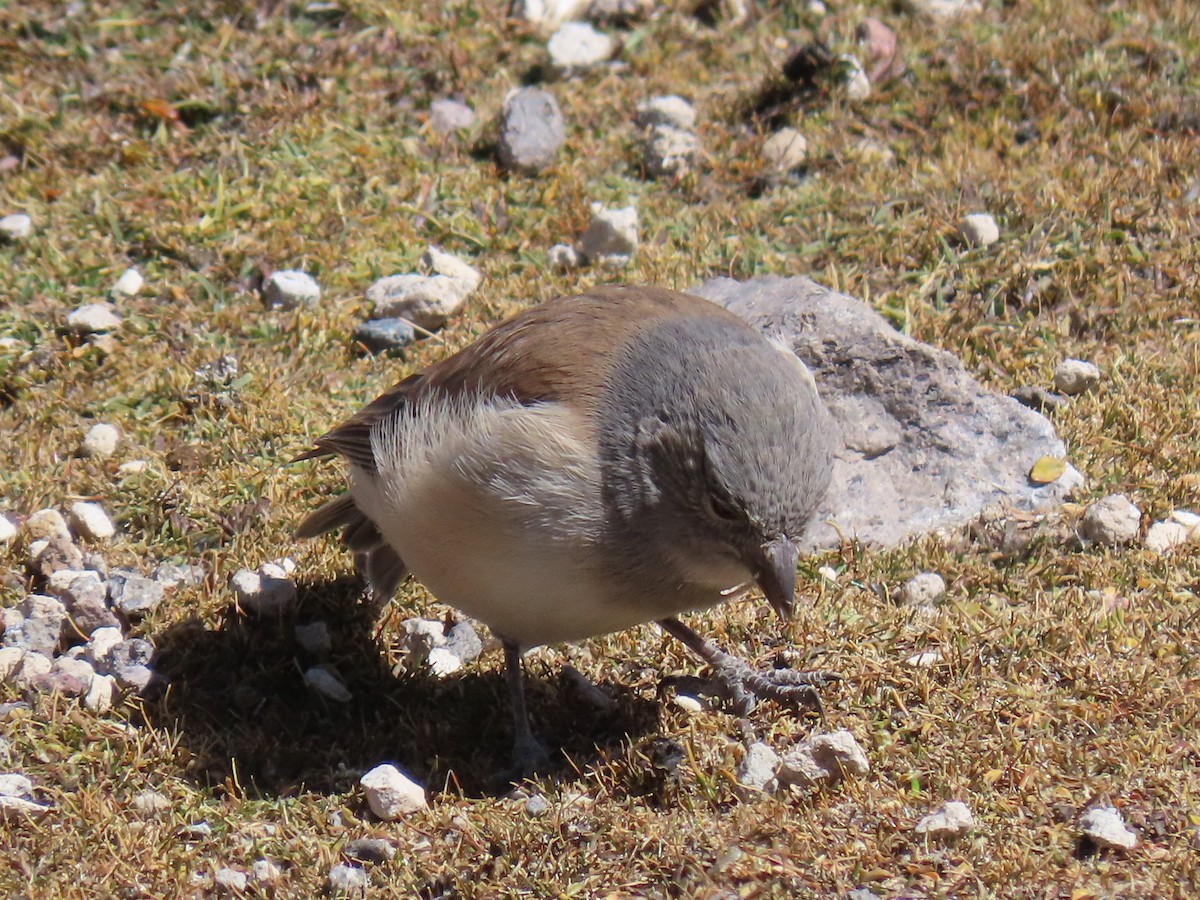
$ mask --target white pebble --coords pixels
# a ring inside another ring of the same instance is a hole
[[[46,656],[41,653],[32,651],[25,651],[16,669],[10,674],[9,683],[19,690],[24,690],[31,686],[36,679],[49,673],[53,666],[52,661]]]
[[[34,798],[32,782],[26,777],[18,773],[0,773],[0,822],[18,822],[25,818],[35,820],[42,818],[50,809],[49,805],[38,802]]]
[[[839,57],[839,61],[842,67],[842,87],[847,98],[854,100],[863,100],[869,97],[871,93],[871,83],[860,61],[852,54],[844,54]]]
[[[563,23],[582,16],[590,4],[590,0],[517,0],[513,5],[513,15],[517,18],[545,29],[556,28]]]
[[[11,520],[0,513],[0,546],[9,543],[17,535],[17,527]]]
[[[8,683],[20,667],[26,652],[23,648],[15,646],[2,646],[0,650],[0,682]]]
[[[981,247],[990,245],[999,240],[1000,235],[999,228],[995,220],[990,214],[984,213],[969,214],[961,220],[958,227],[959,236],[968,245],[972,247]]]
[[[66,322],[69,329],[76,334],[97,334],[113,331],[121,325],[121,319],[108,304],[104,303],[83,304],[68,314]]]
[[[593,203],[591,208],[593,217],[581,239],[581,252],[588,261],[597,262],[615,267],[627,264],[638,245],[638,213],[634,206],[610,209],[599,203]]]
[[[562,25],[550,38],[547,44],[547,49],[552,66],[561,73],[569,73],[575,70],[590,68],[606,61],[613,54],[613,41],[611,37],[598,31],[588,23],[569,22]]]
[[[869,762],[863,750],[848,730],[843,729],[832,733],[816,735],[783,757],[777,776],[781,784],[793,784],[803,787],[810,787],[821,783],[836,784],[848,777],[866,775],[870,770]]]
[[[665,126],[691,132],[695,127],[696,115],[694,108],[688,101],[676,95],[661,95],[646,100],[636,106],[635,121],[639,126],[646,128]]]
[[[328,670],[322,667],[313,667],[305,671],[303,678],[305,683],[310,689],[323,696],[338,703],[348,703],[352,698],[352,694],[340,680]]]
[[[807,140],[800,132],[793,128],[785,127],[770,135],[763,143],[761,155],[766,166],[773,173],[784,174],[797,168],[805,162],[807,155]]]
[[[936,573],[923,572],[915,575],[907,581],[900,591],[900,600],[903,605],[917,607],[925,607],[932,606],[942,599],[946,593],[946,584],[942,576]]]
[[[705,707],[703,703],[697,698],[686,694],[676,694],[671,699],[672,705],[687,715],[693,715],[704,711]]]
[[[655,178],[683,175],[690,169],[698,148],[697,137],[691,132],[668,126],[659,125],[651,129],[645,139],[643,146],[643,165],[648,175]]]
[[[736,777],[739,785],[768,793],[774,793],[778,786],[776,775],[779,769],[781,760],[777,753],[769,746],[762,742],[754,742],[747,747],[745,756],[737,768]]]
[[[328,627],[324,621],[318,621],[307,624],[297,624],[294,631],[297,642],[306,652],[319,657],[328,654],[332,648],[332,643]]]
[[[1118,810],[1110,806],[1094,806],[1084,812],[1078,823],[1083,834],[1101,849],[1133,850],[1137,844],[1137,836],[1125,824]]]
[[[98,503],[81,501],[73,504],[71,508],[71,520],[78,535],[86,539],[95,541],[104,540],[113,537],[116,531],[114,524],[105,511]]]
[[[421,272],[388,276],[373,283],[366,292],[367,299],[374,304],[373,318],[403,318],[426,330],[434,330],[441,327],[461,310],[469,297],[478,287],[482,278],[481,273],[459,258],[430,245],[422,257],[420,263]]]
[[[946,801],[931,813],[923,817],[915,826],[915,834],[934,840],[954,840],[967,834],[974,826],[974,818],[968,806],[960,801]]]
[[[80,445],[79,452],[84,456],[100,459],[106,459],[112,456],[115,452],[121,437],[120,432],[115,426],[107,423],[98,423],[90,428]]]
[[[139,293],[144,283],[142,275],[134,268],[129,268],[124,271],[111,288],[111,293],[118,297],[133,297]]]
[[[905,661],[907,665],[917,668],[928,668],[933,666],[942,660],[942,653],[937,650],[932,650],[910,656]]]
[[[436,677],[443,678],[460,670],[463,664],[461,659],[446,647],[436,647],[429,651],[427,662],[430,669]]]
[[[263,300],[269,308],[292,309],[302,307],[315,308],[319,302],[321,293],[319,284],[309,274],[295,270],[282,270],[272,273],[266,280],[263,287]]]
[[[980,0],[901,0],[901,5],[911,12],[938,19],[949,18],[970,13],[978,13],[983,9]]]
[[[1151,525],[1147,532],[1145,539],[1145,546],[1152,551],[1162,554],[1188,543],[1192,535],[1192,530],[1178,522],[1172,521],[1161,521]]]
[[[172,806],[170,799],[163,794],[151,789],[146,789],[141,791],[133,797],[132,804],[135,813],[144,818],[152,818],[171,811]]]
[[[836,584],[839,576],[837,570],[827,565],[824,565],[818,568],[818,573],[822,579],[832,584]]]
[[[0,220],[0,238],[12,241],[26,240],[32,233],[32,221],[29,215],[17,213],[3,216]]]
[[[1099,383],[1101,373],[1097,366],[1089,362],[1077,359],[1065,359],[1059,363],[1055,369],[1053,378],[1056,390],[1064,395],[1073,396],[1081,394],[1089,390]]]
[[[1087,540],[1106,546],[1113,546],[1130,543],[1137,539],[1142,513],[1124,494],[1114,494],[1096,501],[1089,505],[1083,515],[1080,528],[1081,535]]]
[[[1187,510],[1173,510],[1168,517],[1168,520],[1182,525],[1193,532],[1200,528],[1200,515]],[[1193,534],[1192,537],[1200,537],[1200,535]]]
[[[270,885],[277,881],[283,874],[281,867],[271,859],[264,858],[255,861],[250,867],[250,878],[253,883],[261,887]]]
[[[379,818],[385,821],[391,821],[426,807],[427,803],[424,788],[410,779],[391,764],[382,764],[372,769],[361,777],[360,783],[364,789],[367,801],[373,813]]]
[[[102,713],[111,708],[116,686],[116,679],[109,675],[96,674],[91,680],[87,691],[82,702],[87,710],[97,713]]]
[[[330,894],[336,897],[366,897],[369,885],[369,877],[364,869],[342,863],[331,866],[328,877]]]
[[[234,894],[244,894],[248,883],[247,873],[227,866],[218,870],[214,876],[214,882],[217,887]]]
[[[263,616],[280,614],[293,606],[297,598],[295,585],[286,575],[286,571],[281,567],[267,562],[256,572],[245,569],[239,570],[230,578],[230,586],[236,595],[239,606],[245,611],[254,615]]]
[[[52,508],[43,508],[30,515],[25,523],[25,531],[32,540],[48,540],[58,535],[70,535],[66,520],[58,511]]]
[[[124,639],[120,628],[111,626],[104,626],[94,630],[90,636],[85,646],[85,655],[94,665],[102,662],[112,648],[121,643]]]
[[[548,262],[551,269],[555,271],[566,271],[576,268],[580,265],[580,258],[578,252],[568,244],[559,243],[552,246],[548,252]]]
[[[147,471],[148,467],[148,462],[140,459],[130,460],[119,465],[117,471],[122,477],[128,477],[138,475]]]

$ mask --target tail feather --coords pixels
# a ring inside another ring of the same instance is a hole
[[[295,537],[302,539],[313,538],[325,533],[350,524],[364,518],[350,494],[346,493],[323,505],[308,515],[295,530]]]
[[[372,589],[378,596],[390,598],[409,572],[402,559],[383,539],[373,522],[358,508],[350,494],[346,493],[328,502],[311,513],[300,524],[294,533],[298,539],[312,538],[343,527],[341,541],[354,551],[357,559],[365,558],[365,574]]]
[[[367,554],[366,576],[373,592],[380,597],[390,598],[408,574],[407,568],[401,559],[389,545],[382,543]]]

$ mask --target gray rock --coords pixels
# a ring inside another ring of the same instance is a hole
[[[122,671],[134,666],[150,667],[154,659],[155,649],[149,641],[138,638],[130,638],[119,641],[111,646],[97,659],[95,653],[90,653],[97,670],[105,674],[119,675]],[[94,633],[93,640],[98,636]]]
[[[113,675],[122,689],[132,691],[136,693],[143,693],[155,682],[156,676],[152,669],[144,665],[127,665],[116,670]]]
[[[502,109],[498,142],[498,154],[501,165],[507,169],[528,174],[536,174],[552,165],[565,138],[565,129],[562,115],[554,96],[545,90],[528,87],[513,92],[506,100]]]
[[[379,319],[400,317],[427,331],[438,329],[461,310],[469,296],[477,289],[481,280],[480,273],[463,260],[432,245],[426,249],[419,262],[419,272],[389,276],[375,282],[367,289],[367,299],[374,304],[373,318]]]
[[[324,697],[338,703],[348,703],[352,698],[352,694],[339,678],[330,671],[322,667],[314,667],[305,671],[303,677],[304,682],[308,688]]]
[[[10,543],[17,534],[17,528],[14,522],[5,515],[0,515],[0,546]]]
[[[351,336],[354,341],[363,345],[372,353],[378,353],[399,350],[411,345],[415,339],[415,331],[412,323],[405,319],[392,317],[369,320],[357,326]]]
[[[240,570],[230,577],[230,585],[237,598],[238,604],[246,613],[258,616],[278,615],[289,609],[295,604],[297,597],[295,585],[282,571],[276,572],[264,565],[256,572],[245,569]]]
[[[21,691],[36,687],[38,680],[49,673],[53,667],[52,659],[47,655],[34,651],[21,651],[22,655],[18,664],[10,674],[7,680],[12,686]]]
[[[545,814],[549,811],[549,803],[543,795],[539,794],[534,794],[526,799],[524,806],[524,810],[527,815],[533,818],[539,817]]]
[[[638,216],[635,206],[612,209],[607,208],[599,203],[592,203],[591,208],[593,217],[581,238],[581,252],[588,261],[613,266],[622,266],[628,263],[638,244]]]
[[[12,611],[19,615],[19,625],[16,616],[10,617],[10,610],[5,610],[4,645],[17,647],[49,656],[53,654],[60,644],[67,613],[65,605],[57,598],[31,593]]]
[[[126,616],[132,619],[144,616],[154,611],[164,598],[165,590],[162,583],[127,569],[113,569],[109,575],[109,597],[112,605]]]
[[[475,123],[476,117],[472,109],[464,103],[449,99],[439,99],[432,102],[429,109],[428,126],[435,134],[444,135],[469,128]]]
[[[33,555],[33,569],[45,578],[51,577],[54,573],[64,570],[80,570],[84,568],[83,554],[71,539],[70,535],[60,533],[47,540],[44,546],[38,546],[36,542],[29,547]]]
[[[98,629],[104,627],[120,627],[120,622],[107,605],[107,587],[97,573],[89,571],[75,573],[64,588],[54,591],[65,604],[71,625],[81,638],[88,638]],[[49,586],[54,590],[54,583]]]
[[[350,859],[361,863],[374,864],[382,864],[392,859],[396,853],[396,847],[389,841],[379,838],[361,838],[347,842],[343,849],[343,853]]]
[[[48,540],[57,535],[70,535],[67,523],[62,514],[52,508],[43,508],[31,514],[25,522],[25,530],[31,540]]]
[[[954,356],[900,334],[865,304],[826,289],[806,279],[769,277],[742,283],[718,278],[692,290],[729,308],[771,335],[778,335],[811,369],[840,434],[843,448],[835,461],[832,489],[816,515],[807,540],[808,547],[839,547],[842,536],[878,546],[893,546],[912,536],[967,523],[988,507],[1002,504],[1029,511],[1061,504],[1070,488],[1061,480],[1038,486],[1026,478],[1033,463],[1042,456],[1064,457],[1065,449],[1048,420],[1011,399],[989,392],[974,381]]]
[[[145,789],[133,797],[132,805],[136,814],[143,818],[153,818],[165,814],[171,810],[172,804],[169,798],[163,794],[151,789]]]
[[[754,742],[747,747],[745,756],[737,769],[736,775],[738,783],[745,787],[766,793],[772,793],[779,787],[776,777],[780,764],[780,758],[772,748],[763,742]]]
[[[101,505],[95,502],[79,501],[71,505],[71,523],[79,537],[89,540],[96,541],[106,540],[114,535],[116,530],[112,521]]]
[[[1029,385],[1022,385],[1011,391],[1010,396],[1025,406],[1039,412],[1064,408],[1070,404],[1069,398],[1037,386]]]
[[[360,782],[371,810],[377,817],[385,821],[392,821],[427,807],[427,802],[424,788],[391,764],[382,764],[372,769],[361,777]]]
[[[1124,494],[1114,494],[1094,502],[1087,507],[1081,521],[1080,532],[1083,539],[1107,546],[1115,546],[1134,542],[1137,538],[1140,526],[1141,512]]]
[[[445,636],[445,648],[461,660],[465,662],[475,659],[482,653],[483,645],[481,640],[471,623],[463,621],[454,625]]]
[[[139,293],[144,283],[144,278],[136,268],[131,267],[125,270],[110,289],[110,294],[115,298],[124,299],[132,297]]]
[[[83,698],[83,704],[86,709],[96,713],[102,713],[111,708],[116,687],[116,679],[108,675],[96,674],[92,679],[89,687]]]
[[[90,691],[96,672],[86,660],[63,656],[54,660],[50,671],[36,680],[34,687],[38,690],[48,693],[55,692],[67,697],[83,697]]]
[[[84,648],[84,655],[98,671],[105,672],[110,671],[106,661],[109,654],[117,645],[122,643],[124,639],[120,628],[116,626],[104,626],[93,630]]]
[[[32,233],[32,222],[31,217],[25,214],[15,213],[0,217],[0,239],[14,242],[26,240]]]
[[[18,773],[2,773],[0,777],[0,822],[18,823],[23,820],[31,820],[36,821],[44,817],[51,809],[49,805],[37,801],[34,795],[32,782],[26,777]]]
[[[91,427],[85,436],[79,448],[79,453],[83,456],[99,459],[106,459],[112,456],[116,449],[120,440],[120,431],[113,425],[106,423],[98,423]]]
[[[783,175],[803,165],[807,157],[807,140],[798,130],[788,127],[784,127],[770,135],[763,143],[761,155],[767,169],[771,174]]]
[[[990,245],[999,240],[1000,235],[999,228],[995,220],[989,213],[974,213],[966,216],[960,221],[957,230],[959,236],[964,243],[972,247],[981,247]]]
[[[223,892],[238,895],[244,894],[248,884],[248,877],[245,872],[225,866],[214,873],[214,885]]]
[[[275,861],[263,857],[252,864],[250,870],[250,879],[253,884],[261,888],[268,887],[278,881],[283,876],[283,870]]]
[[[547,49],[552,67],[561,74],[568,74],[596,66],[608,60],[612,55],[614,44],[612,38],[598,31],[587,23],[575,22],[568,22],[559,27],[547,42]]]
[[[1120,812],[1112,806],[1103,805],[1088,808],[1079,819],[1079,826],[1083,836],[1102,849],[1131,851],[1137,846],[1137,836],[1125,824]]]
[[[332,896],[337,897],[366,897],[370,882],[366,871],[361,868],[345,864],[337,864],[330,868],[328,877],[329,889]]]
[[[919,836],[938,841],[953,841],[966,835],[975,826],[973,816],[968,806],[960,801],[946,801],[929,814],[920,819],[913,830]]]
[[[940,574],[928,572],[922,572],[913,576],[905,583],[900,592],[899,599],[903,605],[913,607],[932,607],[943,599],[946,593],[946,583]]]
[[[202,583],[205,577],[203,568],[198,565],[161,563],[153,571],[151,577],[166,589],[170,589],[181,585],[186,586],[194,586]]]
[[[843,729],[835,732],[815,735],[782,758],[777,775],[779,783],[804,787],[814,787],[821,784],[835,785],[849,777],[862,777],[869,772],[869,762],[863,750],[849,731]]]
[[[300,307],[314,308],[319,304],[321,291],[318,283],[309,274],[296,270],[282,270],[272,273],[265,281],[263,287],[263,302],[271,309],[292,309]]]

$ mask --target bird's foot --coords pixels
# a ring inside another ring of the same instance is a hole
[[[737,715],[747,715],[763,700],[771,700],[781,705],[795,709],[810,709],[820,714],[824,709],[818,689],[829,683],[840,680],[840,675],[825,670],[801,671],[787,669],[764,671],[754,669],[741,659],[722,653],[721,658],[713,663],[713,672],[710,677],[676,676],[664,680],[663,685],[685,693],[694,693],[722,700]]]
[[[550,754],[546,746],[531,734],[518,734],[514,742],[511,766],[495,775],[496,787],[502,787],[514,784],[548,771],[550,767]]]

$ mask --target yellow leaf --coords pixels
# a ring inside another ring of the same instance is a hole
[[[1065,471],[1066,463],[1064,459],[1048,456],[1043,456],[1035,462],[1029,474],[1029,480],[1037,484],[1048,484],[1058,479]]]

